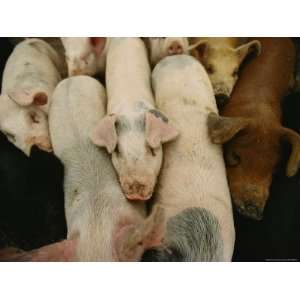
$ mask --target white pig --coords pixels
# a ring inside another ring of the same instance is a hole
[[[154,66],[162,59],[167,56],[181,54],[189,54],[191,50],[197,47],[197,43],[194,45],[189,45],[189,39],[186,37],[149,37],[147,38],[143,38],[149,52],[150,60],[152,66]]]
[[[105,70],[106,62],[106,56],[110,38],[102,37],[63,37],[61,38],[65,51],[65,55],[68,67],[68,72],[69,76],[80,75],[88,75],[92,76],[98,73],[104,74]]]
[[[160,169],[162,161],[162,143],[170,141],[176,137],[178,132],[159,111],[155,110],[153,96],[151,86],[151,74],[145,46],[141,39],[137,38],[112,38],[110,44],[107,56],[106,83],[108,97],[107,112],[107,116],[101,120],[92,136],[94,143],[102,147],[106,147],[107,151],[112,154],[112,162],[118,174],[122,189],[128,199],[133,200],[146,200],[150,198],[153,192]]]
[[[31,147],[35,145],[44,150],[51,151],[51,144],[48,131],[47,115],[49,107],[49,99],[55,87],[61,78],[57,68],[60,63],[60,59],[55,50],[44,41],[37,39],[27,39],[16,46],[7,61],[3,75],[2,88],[0,100],[0,129],[8,138],[13,144],[22,150],[25,154],[30,155]]]
[[[200,37],[198,38],[191,38],[191,43],[196,45],[196,49],[192,53],[205,67],[208,73],[213,86],[215,95],[217,99],[218,105],[224,105],[228,101],[235,84],[238,79],[239,68],[243,61],[251,52],[258,56],[262,48],[260,42],[256,40],[246,43],[244,38],[224,37]]]
[[[89,76],[75,76],[61,82],[54,91],[49,119],[50,131],[54,152],[64,164],[65,170],[64,186],[65,196],[65,207],[68,235],[68,239],[76,241],[76,252],[74,260],[85,261],[110,261],[139,260],[145,248],[158,243],[162,213],[162,209],[158,209],[147,220],[144,202],[132,203],[127,201],[122,192],[110,159],[106,151],[93,144],[89,137],[91,131],[96,125],[99,119],[104,118],[106,101],[105,90],[99,82]]]
[[[165,158],[155,196],[156,203],[165,209],[166,221],[166,230],[162,246],[145,253],[144,260],[174,261],[230,261],[232,256],[235,236],[231,202],[225,167],[221,147],[212,144],[208,135],[207,118],[210,112],[218,113],[212,87],[204,68],[193,57],[184,55],[177,55],[165,58],[156,66],[153,72],[153,84],[157,106],[162,112],[167,114],[181,132],[180,137],[171,145],[165,146]]]

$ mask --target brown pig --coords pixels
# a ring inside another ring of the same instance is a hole
[[[300,162],[300,136],[292,130],[281,126],[281,101],[287,92],[291,75],[293,71],[295,59],[295,50],[292,41],[288,38],[259,38],[262,48],[261,54],[246,64],[240,73],[240,78],[235,87],[230,100],[220,113],[222,117],[212,113],[208,119],[209,132],[213,142],[217,144],[225,144],[224,154],[227,166],[227,172],[232,198],[240,213],[254,219],[261,219],[265,205],[269,195],[269,189],[272,179],[272,175],[280,158],[280,151],[282,140],[291,143],[291,152],[286,171],[287,176],[294,176],[298,170]]]

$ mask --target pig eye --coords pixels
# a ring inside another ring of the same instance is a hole
[[[214,67],[212,65],[208,65],[206,68],[208,74],[210,74],[214,73]]]
[[[238,68],[235,68],[232,74],[233,77],[236,77],[238,74]]]
[[[149,151],[154,158],[156,155],[155,150],[152,148],[148,146],[147,147],[148,153]]]
[[[240,156],[234,151],[232,151],[228,153],[226,157],[226,162],[228,166],[236,166],[241,163],[239,162],[241,161]]]
[[[119,148],[118,144],[117,144],[114,151],[117,156],[121,155],[120,154]]]

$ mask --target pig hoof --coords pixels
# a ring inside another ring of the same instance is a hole
[[[263,216],[263,210],[252,203],[248,203],[244,204],[243,203],[238,205],[237,207],[237,211],[238,209],[239,213],[246,217],[256,220],[262,220]]]

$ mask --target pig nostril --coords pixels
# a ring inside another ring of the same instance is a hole
[[[226,103],[229,99],[229,96],[225,94],[221,93],[219,94],[217,94],[215,95],[217,103],[218,106],[222,106],[226,104]]]
[[[263,216],[263,210],[251,202],[248,202],[244,204],[242,203],[239,205],[238,210],[241,214],[249,218],[257,220],[261,220]]]

